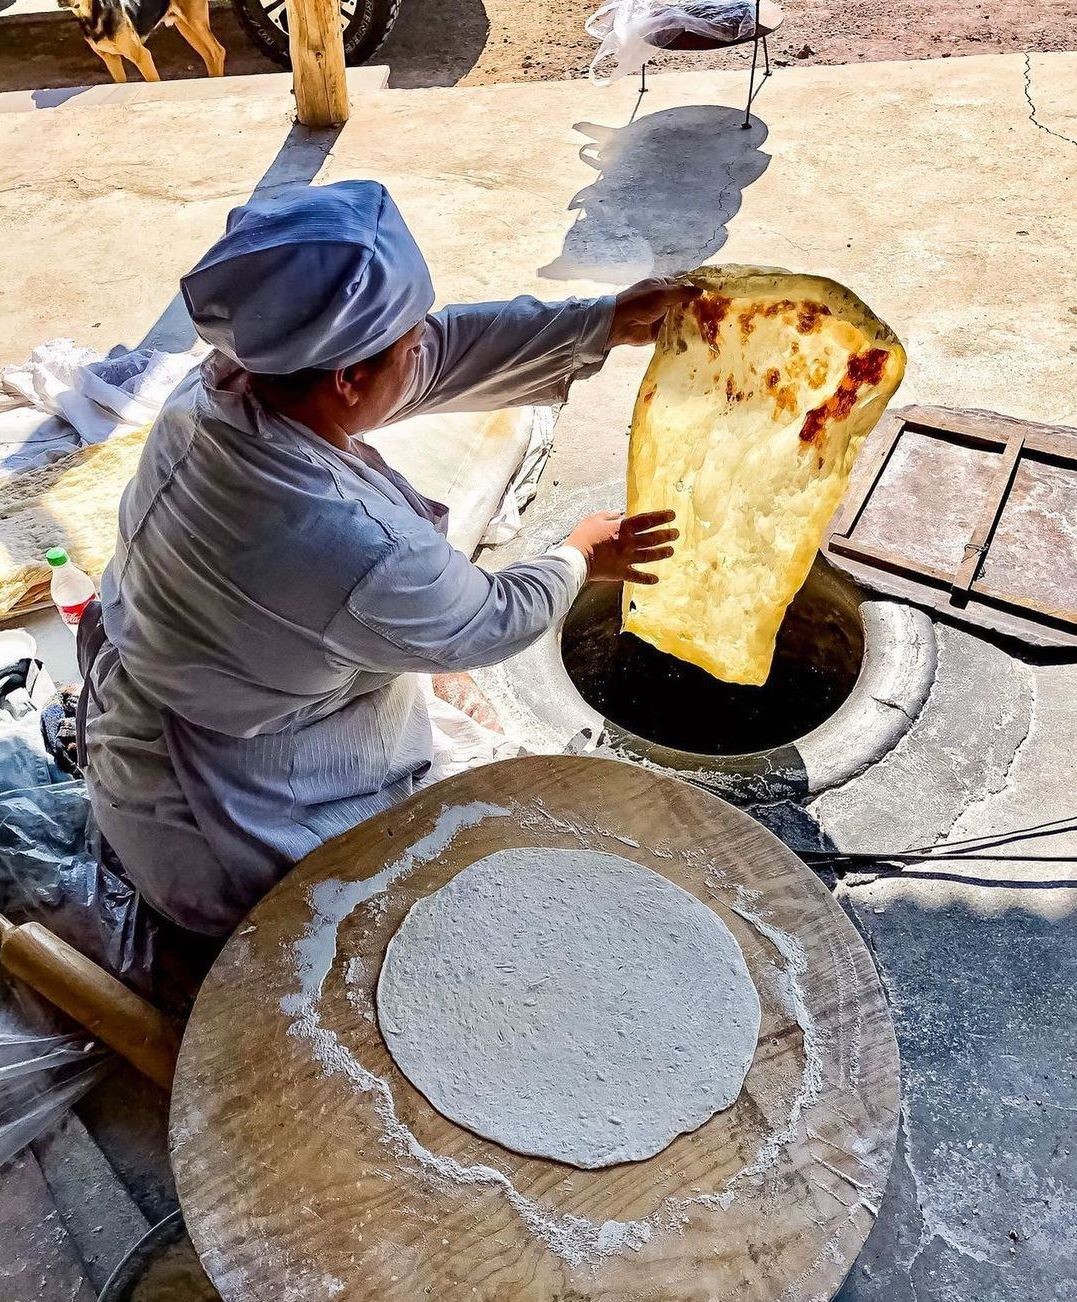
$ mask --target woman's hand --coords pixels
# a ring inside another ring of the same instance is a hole
[[[659,575],[638,569],[639,565],[666,559],[675,554],[671,545],[679,536],[679,530],[663,527],[674,521],[675,513],[669,510],[646,513],[627,518],[620,512],[602,512],[584,519],[567,538],[566,543],[582,552],[588,564],[588,577],[593,581],[619,582],[626,581],[649,585],[659,582]]]
[[[639,282],[617,295],[609,338],[609,347],[625,344],[642,345],[653,342],[657,337],[666,314],[673,307],[690,301],[700,296],[702,289],[696,286],[681,284],[667,278],[654,278]]]
[[[492,704],[467,672],[446,672],[432,676],[432,686],[435,696],[458,709],[480,725],[494,731],[503,732],[503,728]]]

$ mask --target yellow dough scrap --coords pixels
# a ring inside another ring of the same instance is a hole
[[[892,331],[847,289],[827,279],[770,268],[704,267],[685,278],[705,289],[702,298],[669,313],[635,404],[628,457],[628,513],[674,509],[681,535],[674,557],[654,566],[662,581],[654,586],[625,584],[622,627],[658,647],[731,683],[765,684],[784,612],[807,577],[828,524],[845,491],[855,456],[902,380],[906,352]]]

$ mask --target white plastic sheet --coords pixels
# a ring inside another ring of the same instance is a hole
[[[675,3],[665,3],[661,0],[608,0],[586,21],[585,30],[602,43],[590,67],[590,78],[601,85],[639,71],[654,54],[656,48],[664,48],[683,33],[728,43],[750,36],[754,30],[756,9],[754,0],[679,0]]]
[[[519,529],[518,507],[530,499],[553,444],[553,414],[550,408],[523,407],[489,413],[449,413],[417,416],[372,432],[368,440],[394,469],[400,472],[421,492],[449,507],[449,542],[469,556],[481,542],[506,542]],[[487,536],[494,521],[494,537]]]
[[[505,492],[500,506],[488,525],[481,541],[484,546],[495,546],[508,542],[518,534],[522,526],[521,513],[537,494],[539,481],[553,449],[554,429],[558,412],[555,408],[538,407],[529,409],[532,414],[530,439],[518,470]]]
[[[421,675],[419,683],[430,719],[433,737],[433,754],[431,768],[419,785],[425,787],[471,768],[515,757],[527,753],[513,737],[483,725],[462,709],[436,695],[430,677]]]
[[[69,1107],[102,1078],[110,1066],[109,1056],[86,1034],[34,1034],[32,1020],[23,1016],[17,1007],[0,1007],[0,1167],[12,1158],[65,1114]]]

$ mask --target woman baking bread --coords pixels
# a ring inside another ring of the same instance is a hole
[[[472,411],[563,400],[573,379],[598,370],[611,346],[652,341],[667,309],[699,292],[660,281],[645,282],[614,297],[546,304],[524,296],[511,302],[450,307],[431,315],[434,293],[425,261],[389,194],[373,181],[310,188],[280,203],[246,205],[231,214],[226,233],[181,282],[196,330],[215,350],[172,394],[151,430],[135,477],[123,495],[116,553],[102,580],[100,615],[79,631],[85,677],[87,778],[96,817],[134,886],[155,909],[185,929],[223,935],[297,861],[324,841],[410,794],[431,764],[431,726],[414,675],[457,672],[502,661],[535,641],[565,614],[585,579],[654,582],[657,576],[635,567],[671,555],[671,512],[625,520],[609,513],[590,516],[549,554],[487,574],[445,541],[446,507],[421,496],[362,439],[362,433],[419,412]]]

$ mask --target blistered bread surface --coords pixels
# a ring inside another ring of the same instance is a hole
[[[625,585],[624,629],[728,682],[761,685],[767,680],[783,615],[808,574],[827,527],[845,491],[855,457],[901,381],[906,355],[895,335],[854,294],[832,281],[771,268],[705,267],[687,277],[706,291],[700,298],[669,314],[635,404],[630,443],[627,512],[674,509],[681,535],[674,558],[656,564],[659,585]]]

